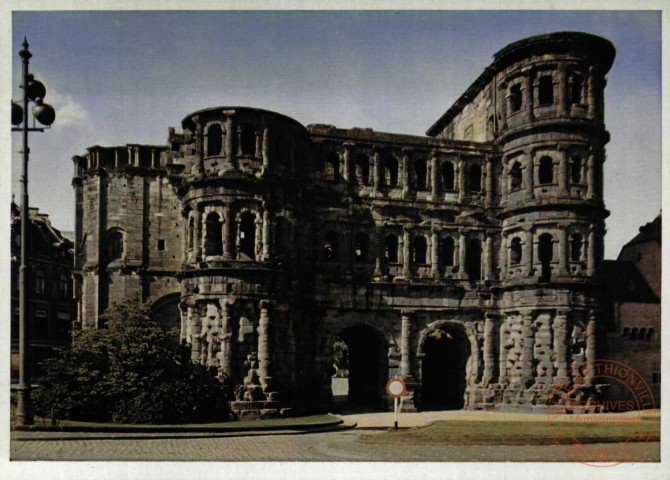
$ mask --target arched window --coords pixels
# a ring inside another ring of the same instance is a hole
[[[571,104],[581,104],[582,100],[583,81],[583,77],[580,75],[575,75],[572,80],[571,89]]]
[[[511,169],[509,174],[510,176],[510,191],[514,191],[520,189],[522,184],[522,171],[521,166],[519,162],[514,162]]]
[[[118,231],[113,231],[108,235],[107,242],[107,260],[110,262],[122,258],[124,250],[124,243],[123,234]]]
[[[355,170],[356,179],[359,185],[369,185],[369,160],[368,156],[362,154],[357,157],[356,161]]]
[[[188,245],[187,249],[191,249],[193,248],[194,240],[194,219],[192,216],[189,220],[188,225],[188,240],[187,245]]]
[[[384,244],[385,248],[384,252],[385,258],[388,263],[398,263],[398,240],[396,235],[388,235],[385,237]]]
[[[41,296],[45,295],[46,283],[46,276],[44,270],[40,269],[35,269],[35,295]]]
[[[247,212],[242,215],[240,221],[239,244],[240,252],[239,259],[245,259],[244,256],[248,257],[248,259],[255,260],[255,241],[256,231],[255,216],[251,213]]]
[[[540,184],[549,184],[553,182],[553,159],[549,157],[545,156],[540,159],[539,170],[538,176]]]
[[[60,273],[58,279],[58,288],[59,298],[63,299],[67,299],[69,295],[69,276],[64,273]]]
[[[553,104],[553,89],[554,91],[553,82],[553,78],[548,75],[547,76],[543,76],[539,79],[538,94],[539,105],[544,106]]]
[[[356,263],[365,263],[368,259],[368,234],[361,232],[356,235],[354,241],[354,255]]]
[[[451,161],[445,161],[442,165],[441,171],[442,173],[442,183],[444,191],[454,191],[454,182],[455,178],[454,165]]]
[[[540,281],[547,282],[551,279],[551,262],[553,259],[553,244],[552,235],[545,233],[539,236],[538,255],[541,265],[541,274]]]
[[[384,159],[385,171],[385,183],[387,186],[394,187],[398,185],[398,162],[396,158],[392,156],[388,156]]]
[[[335,152],[328,152],[325,156],[324,162],[325,164],[325,180],[330,181],[335,181],[337,177],[339,170],[339,155]]]
[[[481,192],[481,181],[482,171],[480,165],[471,165],[469,169],[469,179],[470,191],[474,193]]]
[[[447,237],[442,240],[440,251],[440,262],[443,267],[454,266],[454,241],[452,237]]]
[[[222,129],[220,125],[216,123],[211,124],[207,130],[207,155],[210,156],[220,155],[222,146]]]
[[[641,328],[638,333],[637,339],[638,341],[642,341],[645,340],[646,336],[646,328]]]
[[[516,237],[512,239],[510,246],[510,261],[512,265],[516,265],[521,263],[522,259],[522,249],[521,242],[520,238]]]
[[[646,337],[645,340],[646,341],[648,342],[652,340],[654,335],[654,328],[649,328],[647,331]]]
[[[628,337],[630,332],[630,331],[629,327],[625,327],[623,330],[622,335],[624,337]]]
[[[581,183],[582,179],[582,159],[578,156],[573,156],[571,164],[571,179],[572,183],[577,184]]]
[[[256,133],[253,125],[249,124],[243,124],[241,127],[241,133],[240,137],[241,145],[241,149],[242,155],[254,155],[256,148]]]
[[[490,115],[487,121],[487,140],[492,140],[494,139],[495,131],[495,120],[493,115]]]
[[[216,212],[212,212],[207,215],[205,225],[205,255],[212,256],[218,256],[222,255],[222,228],[220,216]]]
[[[469,279],[473,281],[477,281],[481,280],[481,249],[480,242],[475,239],[468,241],[466,255],[466,272]]]
[[[415,159],[413,163],[414,163],[414,173],[415,185],[417,189],[426,189],[427,170],[426,159]]]
[[[633,328],[630,332],[629,336],[629,340],[637,340],[638,328]]]
[[[413,244],[413,264],[426,264],[427,252],[427,244],[426,239],[420,235],[415,238]]]
[[[326,261],[333,262],[337,262],[338,250],[338,236],[336,232],[332,231],[327,231],[324,236],[324,257]]]
[[[521,85],[517,84],[510,87],[509,96],[509,108],[511,113],[516,112],[520,110],[522,106],[522,100]]]
[[[570,252],[571,261],[576,262],[581,260],[582,254],[583,242],[583,238],[580,233],[576,233],[572,235],[571,241]]]

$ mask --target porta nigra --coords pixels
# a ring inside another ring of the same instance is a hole
[[[603,346],[604,288],[602,278],[604,221],[608,214],[603,202],[603,164],[609,135],[604,126],[604,87],[616,51],[610,41],[585,33],[561,32],[522,40],[504,47],[461,97],[421,136],[385,133],[363,128],[345,129],[319,124],[305,126],[281,114],[256,108],[225,106],[205,109],[186,115],[179,130],[170,127],[167,145],[91,146],[83,156],[74,156],[76,203],[75,284],[79,318],[84,328],[97,328],[98,315],[113,302],[135,294],[155,300],[154,309],[166,328],[178,327],[196,362],[201,362],[232,387],[231,407],[244,419],[326,409],[332,404],[333,344],[339,337],[349,350],[349,402],[382,408],[389,404],[383,387],[396,374],[405,380],[409,390],[401,402],[404,412],[425,409],[545,409],[550,389],[573,365],[597,358]],[[584,399],[597,399],[598,387],[582,384]]]

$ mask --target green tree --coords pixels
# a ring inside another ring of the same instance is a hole
[[[58,350],[55,356],[42,363],[45,373],[41,386],[35,393],[35,410],[40,415],[50,417],[52,410],[56,418],[88,421],[130,423],[176,423],[225,420],[228,416],[227,391],[211,371],[191,363],[187,346],[179,344],[177,331],[164,332],[151,317],[150,306],[134,298],[111,306],[105,314],[99,317],[100,328],[75,331],[72,345]]]

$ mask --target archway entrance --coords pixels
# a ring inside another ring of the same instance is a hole
[[[383,337],[373,328],[361,325],[347,328],[339,332],[335,345],[335,354],[339,364],[334,375],[331,384],[336,409],[348,409],[352,408],[379,409],[383,408],[383,392],[388,373]]]
[[[463,408],[466,383],[466,366],[471,353],[469,338],[462,329],[454,326],[440,326],[428,335],[423,346],[424,355],[421,366],[421,404],[422,410],[455,410]]]

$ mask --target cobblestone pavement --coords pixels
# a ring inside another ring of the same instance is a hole
[[[183,460],[204,461],[528,461],[570,461],[558,446],[497,446],[437,446],[415,445],[378,445],[357,443],[356,439],[364,432],[350,430],[335,432],[292,435],[237,436],[231,437],[130,439],[126,437],[104,439],[12,441],[10,447],[11,460],[140,460],[177,461]],[[651,442],[645,446],[637,457],[636,461],[660,461],[660,442]]]

